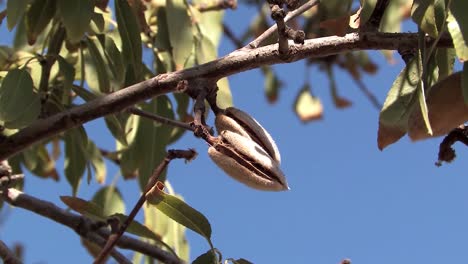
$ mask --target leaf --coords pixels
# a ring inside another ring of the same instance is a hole
[[[27,6],[30,1],[31,0],[8,0],[7,3],[6,11],[7,19],[7,27],[10,32],[14,27],[15,27],[19,20],[23,15],[26,10]]]
[[[105,63],[100,50],[97,45],[101,43],[95,38],[87,37],[86,40],[90,57],[93,63],[95,68],[98,81],[99,91],[102,93],[110,93],[111,91],[110,82],[109,77],[107,71],[107,64]]]
[[[64,203],[73,210],[77,212],[94,220],[105,220],[106,218],[101,207],[95,203],[94,202],[90,202],[77,197],[67,196],[60,196],[61,201]]]
[[[66,134],[64,139],[65,143],[65,175],[72,188],[73,197],[77,194],[78,188],[85,170],[88,159],[87,149],[87,145],[88,139],[85,131],[83,127],[79,127],[68,130]]]
[[[467,46],[468,41],[465,41],[463,36],[459,25],[457,21],[450,11],[447,20],[448,24],[447,25],[448,31],[449,31],[452,38],[455,50],[458,57],[461,61],[465,61],[468,60],[468,44]]]
[[[41,144],[30,147],[22,153],[23,162],[26,168],[33,173],[33,174],[43,178],[51,178],[56,181],[60,179],[57,171],[55,167],[55,162],[50,156],[45,146]]]
[[[140,237],[149,238],[159,242],[161,242],[161,236],[160,236],[151,230],[146,226],[142,224],[137,221],[133,220],[128,227],[126,231],[129,233],[136,235]],[[111,215],[112,216],[116,217],[119,219],[120,223],[124,223],[128,217],[129,216],[120,213],[116,213]]]
[[[70,103],[70,97],[69,95],[72,90],[73,83],[75,78],[75,70],[73,66],[69,63],[61,56],[60,55],[57,59],[58,61],[60,74],[62,75],[64,79],[64,83],[63,87],[64,91],[62,100],[62,104],[67,105],[71,104]]]
[[[142,46],[139,26],[137,18],[132,8],[131,8],[126,0],[115,0],[115,8],[116,16],[118,27],[119,34],[122,41],[122,53],[123,61],[130,65],[134,71],[133,79],[137,81],[141,80],[142,72],[141,66],[142,58]]]
[[[90,140],[89,139],[87,149],[89,162],[90,162],[95,172],[95,177],[97,182],[102,184],[105,180],[106,176],[106,166],[101,153],[100,151],[94,143]]]
[[[408,117],[417,97],[415,97],[420,79],[421,74],[419,64],[418,56],[417,56],[407,64],[407,66],[403,69],[395,80],[390,89],[379,116],[378,146],[380,150],[397,141],[406,134]]]
[[[116,187],[112,186],[107,186],[98,190],[94,195],[91,201],[101,208],[104,216],[107,217],[116,213],[125,213],[125,204],[123,200],[122,196],[120,192]]]
[[[413,2],[412,12],[411,15],[413,20],[425,33],[429,34],[432,38],[437,38],[441,32],[445,17],[445,4],[444,0],[417,0]]]
[[[192,27],[192,23],[188,13],[187,7],[184,0],[167,0],[166,3],[167,20],[169,36],[170,41],[172,48],[172,52],[175,64],[177,70],[183,69],[185,65],[187,60],[192,52],[194,40],[193,41]]]
[[[104,48],[104,54],[107,61],[107,66],[112,74],[113,79],[116,81],[118,89],[122,88],[122,86],[124,79],[125,69],[124,62],[122,56],[113,39],[106,35],[99,35],[98,37],[101,43]]]
[[[421,110],[418,108],[414,108],[411,113],[408,120],[408,135],[413,140],[419,140],[431,137],[440,136],[449,133],[452,129],[457,127],[461,124],[468,120],[468,107],[463,99],[462,84],[462,72],[457,72],[439,81],[429,89],[426,99],[429,114],[429,118],[433,131],[433,135],[429,135],[425,129],[425,125],[422,116]]]
[[[219,258],[213,249],[211,249],[196,258],[192,263],[193,264],[206,264],[211,263],[218,264],[217,258]]]
[[[339,95],[337,89],[336,82],[333,71],[331,66],[327,66],[326,70],[330,83],[330,88],[333,101],[336,107],[341,109],[349,107],[352,105],[352,102],[345,98]]]
[[[3,81],[0,88],[0,120],[4,122],[4,127],[13,129],[25,127],[33,121],[36,120],[40,112],[40,99],[38,95],[33,92],[33,82],[31,77],[27,71],[23,69],[15,69],[8,72]]]
[[[78,42],[83,36],[89,25],[92,16],[94,12],[94,0],[90,0],[68,1],[59,0],[57,3],[57,7],[62,19],[64,25],[66,30],[67,39],[74,43]]]
[[[27,37],[29,45],[35,44],[38,36],[46,27],[52,19],[55,13],[56,4],[56,0],[34,0],[25,15],[26,19],[26,29]]]
[[[293,107],[300,120],[304,123],[322,118],[323,111],[323,107],[320,99],[312,95],[309,84],[305,84],[301,89],[298,94],[294,103]]]
[[[453,71],[454,64],[455,60],[455,50],[452,48],[440,48],[436,50],[435,57],[438,69],[438,74],[439,74],[438,78],[441,79],[446,77],[450,75]]]
[[[129,139],[130,146],[122,153],[121,160],[121,169],[123,175],[132,175],[132,170],[137,169],[139,177],[138,178],[141,189],[144,190],[148,180],[154,169],[162,161],[166,154],[165,148],[169,141],[172,129],[171,127],[161,125],[150,120],[142,118],[138,118],[134,129],[136,134],[133,143]],[[167,97],[168,96],[159,96],[151,101],[150,103],[144,103],[140,106],[142,110],[158,115],[173,119],[174,115],[171,103]],[[162,177],[164,180],[165,174]]]
[[[205,238],[209,243],[211,248],[213,248],[211,240],[211,234],[212,232],[210,223],[206,217],[195,209],[191,207],[182,200],[172,195],[166,193],[161,190],[162,186],[155,185],[147,195],[147,201],[173,220],[199,234]]]
[[[233,264],[253,264],[253,263],[243,258],[235,260],[233,259],[229,259],[232,263]]]
[[[217,83],[218,89],[216,101],[218,106],[221,108],[226,108],[233,105],[231,90],[229,84],[228,79],[226,76],[225,78],[221,78]]]
[[[281,81],[278,78],[276,74],[275,74],[270,66],[262,66],[261,69],[264,75],[265,80],[264,83],[264,87],[265,95],[269,103],[274,103],[277,101],[279,92],[283,85]]]
[[[466,46],[468,42],[468,17],[466,16],[466,12],[468,9],[468,2],[465,0],[451,0],[450,3],[450,11],[453,16],[457,22],[464,40]],[[453,34],[452,37],[454,37]]]

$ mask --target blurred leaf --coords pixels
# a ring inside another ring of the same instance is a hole
[[[389,2],[382,19],[379,30],[381,32],[401,32],[401,23],[404,17],[403,14],[404,9],[400,8],[408,1],[404,0],[393,0]],[[390,50],[382,50],[382,52],[386,58],[388,62],[392,64],[394,63],[393,54],[394,51]]]
[[[465,61],[468,60],[468,44],[467,46],[468,41],[465,41],[459,25],[457,21],[450,11],[447,20],[448,24],[447,25],[448,31],[449,31],[452,38],[455,50],[458,57],[461,61]]]
[[[466,14],[466,12],[468,9],[468,2],[465,0],[451,0],[450,3],[450,11],[453,16],[457,22],[459,28],[463,37],[465,43],[465,47],[467,46],[468,40],[468,18]],[[454,37],[453,34],[452,37]]]
[[[445,17],[445,4],[444,0],[414,0],[411,15],[413,20],[423,31],[431,36],[431,37],[436,38],[441,32]]]
[[[35,43],[39,34],[43,31],[52,19],[55,13],[56,4],[56,0],[34,0],[25,15],[26,21],[26,30],[28,42],[31,46]]]
[[[0,120],[3,121],[6,128],[21,128],[26,126],[36,119],[40,112],[40,100],[38,95],[33,92],[33,82],[31,77],[27,71],[23,69],[15,69],[8,72],[0,87]]]
[[[141,80],[142,68],[141,70],[142,58],[142,46],[139,26],[137,18],[132,8],[131,8],[126,0],[115,0],[115,8],[116,16],[118,27],[119,34],[122,41],[122,53],[123,61],[127,64],[126,68],[130,66],[133,70],[133,79],[137,81]]]
[[[188,12],[187,7],[184,0],[167,0],[166,2],[167,22],[170,42],[172,47],[173,58],[176,65],[176,70],[183,69],[185,65],[187,60],[192,52],[193,45],[194,43],[192,31],[192,22],[189,16]]]
[[[147,201],[151,204],[155,206],[162,212],[178,223],[183,225],[204,237],[209,243],[211,248],[213,248],[211,240],[211,232],[212,234],[211,226],[208,220],[205,216],[187,204],[182,200],[172,195],[167,194],[160,189],[161,186],[156,185],[147,195]]]
[[[165,148],[169,141],[172,129],[171,127],[165,126],[144,118],[137,118],[133,128],[136,134],[133,142],[127,139],[129,143],[129,147],[123,151],[121,158],[121,166],[122,174],[127,176],[132,174],[134,169],[138,169],[138,178],[141,189],[143,190],[146,185],[148,179],[151,175],[155,167],[162,161],[166,154]],[[143,110],[158,115],[173,119],[174,115],[171,103],[167,97],[168,96],[160,96],[155,98],[149,103],[142,103],[140,108]],[[164,180],[165,174],[162,177]]]
[[[18,21],[23,15],[26,10],[27,6],[30,1],[31,0],[8,0],[7,3],[6,11],[7,19],[7,27],[10,32],[16,25]]]
[[[391,88],[388,93],[379,117],[378,146],[380,150],[397,141],[406,134],[407,128],[408,118],[416,99],[416,94],[421,75],[418,56],[417,56],[407,64],[407,65],[400,73],[393,83]]]
[[[233,260],[235,259],[231,259],[229,260],[233,263],[231,264],[253,264],[253,263],[245,259],[241,258],[242,259]]]
[[[102,212],[105,217],[109,216],[116,213],[125,213],[125,204],[123,200],[122,196],[119,190],[114,186],[106,186],[98,190],[94,195],[91,201],[101,208],[102,208]]]
[[[352,102],[345,98],[340,96],[337,89],[336,82],[332,67],[331,65],[327,65],[326,68],[326,72],[330,82],[330,89],[333,101],[335,106],[340,109],[346,108],[351,106]]]
[[[214,250],[212,249],[209,250],[196,258],[192,263],[193,264],[210,264],[208,263],[218,264],[219,262],[217,261],[218,257]]]
[[[98,183],[104,183],[106,176],[106,166],[101,153],[100,151],[94,143],[90,140],[88,143],[87,149],[88,153],[89,161],[91,164],[95,172],[95,177]]]
[[[232,96],[228,80],[227,76],[223,78],[219,79],[217,83],[218,89],[216,101],[218,106],[221,108],[226,108],[233,105]]]
[[[67,131],[64,138],[65,142],[65,175],[72,188],[73,197],[77,194],[77,191],[82,177],[86,168],[88,158],[87,151],[87,147],[88,139],[85,131],[83,127],[77,127],[79,128],[74,128]]]
[[[137,221],[133,220],[128,227],[126,231],[129,233],[136,235],[140,237],[149,238],[159,242],[161,241],[161,236],[157,234],[151,230],[146,226],[142,224]],[[128,217],[129,216],[119,213],[114,213],[116,214],[112,214],[112,216],[119,218],[120,223],[124,223]]]
[[[65,196],[60,196],[61,201],[64,203],[73,210],[77,212],[94,220],[101,220],[101,221],[106,219],[106,215],[104,214],[102,209],[100,206],[93,202],[87,201],[77,197]]]
[[[75,77],[75,70],[73,66],[69,63],[61,56],[57,58],[60,70],[60,74],[63,76],[64,80],[64,89],[62,101],[62,104],[67,105],[70,103],[70,95]]]
[[[350,21],[350,17],[347,13],[346,15],[336,18],[328,19],[324,21],[320,22],[320,27],[327,30],[327,32],[331,35],[342,36],[346,35],[347,32],[349,28]]]
[[[103,34],[106,28],[106,24],[104,19],[104,15],[100,13],[93,12],[91,18],[89,25],[87,30],[90,35]]]
[[[455,51],[453,48],[449,48],[443,49],[444,48],[440,48],[436,50],[435,57],[438,69],[439,79],[445,78],[453,72],[453,70],[455,59],[455,55],[456,57]]]
[[[125,69],[124,62],[122,56],[113,39],[106,35],[99,35],[98,37],[101,43],[102,47],[104,47],[104,54],[107,61],[107,66],[112,74],[113,78],[117,83],[118,89],[122,88],[122,86],[124,79]]]
[[[25,167],[35,175],[44,178],[51,178],[56,181],[60,179],[57,171],[55,167],[55,162],[50,156],[45,146],[41,144],[30,147],[25,150],[22,154]]]
[[[316,120],[322,118],[323,111],[323,107],[320,99],[312,95],[309,84],[305,84],[301,89],[297,95],[296,99],[294,103],[294,110],[302,122],[307,123],[305,122]]]
[[[281,81],[278,78],[276,74],[275,74],[270,66],[262,66],[261,69],[264,75],[265,80],[264,83],[265,95],[269,103],[274,103],[277,101],[279,92],[283,85]]]
[[[68,1],[59,0],[57,3],[58,10],[61,15],[62,20],[66,30],[67,39],[74,43],[78,42],[83,36],[89,25],[92,16],[94,12],[94,0],[90,0]]]
[[[108,67],[104,60],[102,56],[102,51],[98,47],[98,43],[100,47],[100,43],[97,38],[87,37],[86,40],[87,45],[90,57],[93,63],[95,68],[98,81],[99,91],[102,93],[109,93],[111,92],[109,76],[108,77],[107,69]]]

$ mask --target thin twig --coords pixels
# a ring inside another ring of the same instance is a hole
[[[297,61],[306,58],[317,58],[357,50],[396,50],[411,47],[418,47],[418,38],[417,33],[392,33],[370,32],[358,32],[347,34],[342,37],[332,36],[306,40],[304,44],[291,46],[287,61],[278,57],[275,52],[278,48],[277,43],[252,50],[237,50],[226,56],[198,66],[178,71],[163,74],[98,98],[78,106],[43,119],[37,120],[27,127],[0,141],[0,160],[4,160],[36,143],[72,128],[101,117],[119,112],[137,103],[160,95],[177,91],[177,85],[180,81],[187,80],[191,81],[202,78],[217,80],[224,77],[263,66]],[[438,43],[438,47],[453,47],[453,43],[450,37],[442,37]],[[428,44],[432,44],[433,38],[425,37]]]
[[[7,246],[4,242],[0,240],[0,257],[3,261],[6,264],[22,264],[22,261],[18,259],[15,255]]]
[[[319,1],[321,0],[309,0],[309,1],[305,3],[300,7],[288,13],[284,18],[284,22],[286,23],[296,17],[300,15],[311,8],[321,2]],[[277,30],[277,24],[275,24],[272,26],[251,42],[241,49],[254,49],[258,47],[261,43]]]
[[[455,151],[452,146],[458,141],[468,146],[468,128],[463,125],[457,128],[456,128],[449,132],[440,144],[439,149],[438,157],[438,161],[436,162],[436,166],[441,166],[443,162],[451,163],[455,159],[456,155]]]
[[[371,103],[377,110],[381,110],[382,106],[375,95],[369,90],[361,79],[357,78],[353,78],[358,87],[364,94]]]
[[[182,128],[186,130],[193,131],[193,129],[190,125],[189,123],[181,122],[157,115],[144,111],[135,107],[131,107],[126,110],[130,113],[147,118],[162,124]]]
[[[286,24],[284,19],[286,15],[284,10],[279,6],[275,4],[274,5],[270,5],[271,11],[271,15],[272,19],[276,22],[278,34],[278,51],[280,55],[287,55],[289,50],[288,38],[286,32]]]
[[[116,243],[126,230],[135,217],[138,212],[146,201],[146,195],[153,187],[157,183],[160,176],[167,167],[172,160],[182,158],[187,160],[191,160],[195,157],[196,153],[194,150],[169,150],[166,156],[163,160],[155,170],[149,179],[144,191],[123,224],[121,225],[119,230],[114,234],[111,235],[107,241],[106,245],[103,248],[100,253],[96,258],[94,262],[96,264],[103,263],[106,258]]]
[[[24,193],[14,188],[8,188],[0,196],[0,198],[11,205],[24,209],[52,220],[70,228],[86,239],[94,243],[98,243],[98,241],[94,240],[95,236],[91,233],[95,233],[102,237],[107,239],[110,235],[110,231],[104,228],[97,229],[85,228],[91,224],[87,225],[83,223],[93,223],[89,218],[72,213],[61,208],[50,202],[42,200]],[[168,264],[182,264],[183,262],[169,253],[153,245],[125,235],[119,239],[117,246],[134,251],[139,252],[157,259]]]
[[[243,44],[241,40],[237,38],[230,28],[225,24],[223,22],[223,30],[227,38],[231,40],[239,50],[241,48],[243,47]]]

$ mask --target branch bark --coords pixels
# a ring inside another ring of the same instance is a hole
[[[6,264],[22,264],[22,261],[18,259],[15,255],[7,246],[4,242],[0,240],[0,257],[3,261]]]
[[[14,188],[4,189],[1,197],[3,200],[11,205],[25,209],[34,213],[45,217],[70,228],[76,232],[82,237],[90,241],[99,245],[106,242],[96,237],[107,239],[110,234],[109,230],[102,228],[95,230],[89,228],[93,222],[87,218],[67,211],[51,203],[26,194]],[[116,244],[121,248],[139,252],[157,259],[164,263],[171,264],[183,264],[178,258],[167,252],[151,244],[123,235]]]
[[[343,37],[333,36],[306,40],[304,44],[294,44],[291,40],[289,55],[286,60],[278,54],[278,45],[274,44],[250,50],[237,50],[219,59],[191,68],[159,75],[155,77],[133,85],[113,93],[44,119],[37,120],[29,126],[0,142],[0,160],[6,159],[30,146],[35,143],[56,135],[64,131],[95,119],[124,110],[124,109],[137,103],[160,95],[177,91],[177,84],[184,80],[190,81],[206,79],[215,80],[241,72],[267,65],[292,62],[311,57],[323,57],[349,51],[362,50],[397,50],[403,48],[418,48],[418,33],[391,33],[369,32],[349,33]],[[437,43],[438,47],[452,47],[452,42],[450,38],[444,37]],[[433,39],[425,38],[428,43],[432,43]]]

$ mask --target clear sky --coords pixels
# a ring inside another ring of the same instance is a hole
[[[304,81],[304,62],[274,66],[285,86],[276,105],[269,105],[263,94],[263,78],[258,69],[229,77],[235,105],[251,114],[264,125],[275,139],[282,154],[282,168],[292,189],[288,192],[270,193],[249,189],[229,178],[208,159],[206,143],[188,134],[170,148],[195,148],[199,153],[197,159],[188,164],[176,160],[170,168],[168,176],[177,192],[191,205],[204,214],[211,221],[214,244],[226,258],[245,258],[255,263],[309,263],[334,264],[346,257],[359,264],[422,263],[428,264],[459,263],[468,259],[466,240],[468,236],[468,179],[465,166],[468,154],[462,145],[456,145],[458,158],[451,164],[445,164],[439,168],[435,166],[440,138],[413,143],[406,137],[382,152],[378,150],[376,141],[377,135],[378,113],[345,73],[337,73],[339,92],[353,101],[353,107],[340,111],[332,105],[326,76],[315,67],[309,75],[313,91],[321,97],[325,107],[324,120],[302,125],[291,109],[295,96]],[[89,263],[92,259],[81,246],[78,236],[70,229],[21,209],[9,209],[0,216],[0,239],[10,245],[19,241],[25,246],[25,263]],[[58,169],[62,177],[59,183],[48,180],[41,180],[27,173],[25,192],[65,207],[59,199],[59,195],[71,195],[71,189],[64,178],[60,159]],[[404,64],[396,54],[396,65],[388,65],[380,53],[372,52],[372,59],[379,64],[378,74],[364,79],[367,86],[383,101],[388,90]],[[239,34],[249,21],[255,11],[240,7],[237,11],[227,11],[227,23]],[[95,121],[85,126],[92,138],[98,140],[100,147],[113,149],[114,143],[107,134],[102,121]],[[134,181],[126,182],[119,178],[118,185],[127,203],[127,213],[138,198],[138,188]],[[208,244],[195,233],[188,231],[192,259],[208,250]],[[88,200],[100,186],[92,181],[91,185],[81,184],[78,196]],[[4,23],[0,28],[1,42],[8,43],[11,38]],[[220,55],[226,54],[234,48],[227,39],[223,39]],[[117,168],[109,164],[108,183],[118,175]]]

